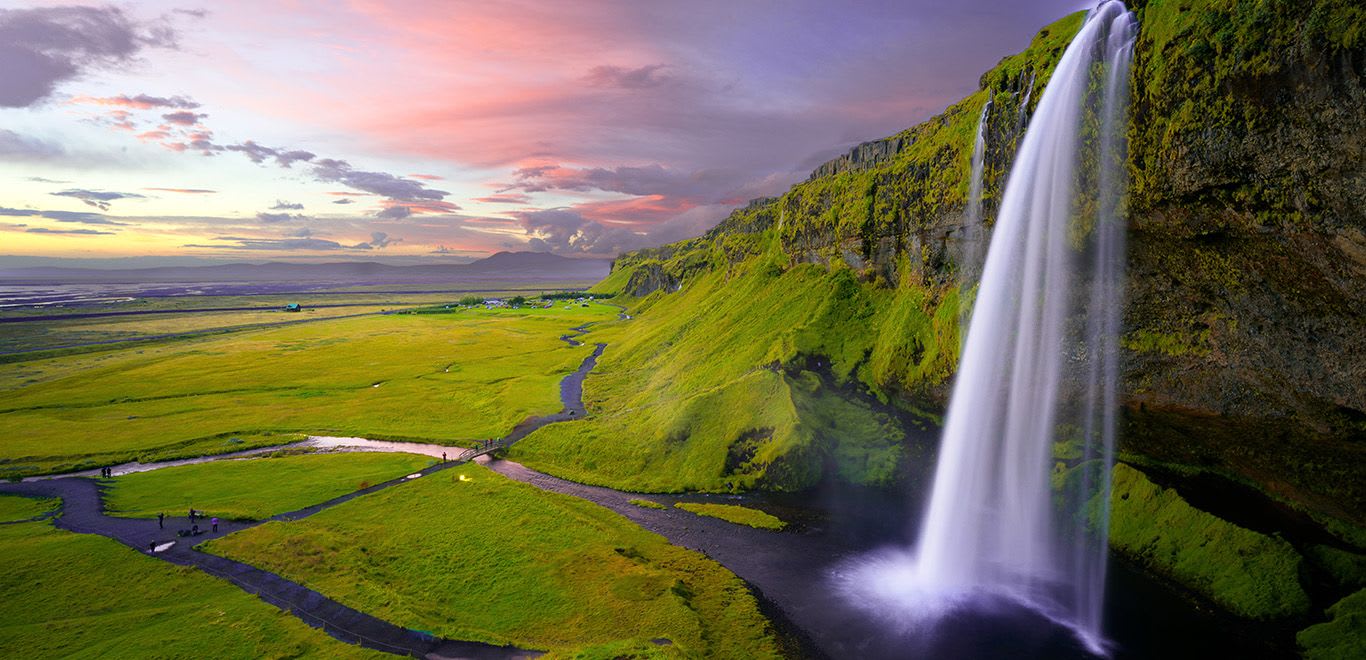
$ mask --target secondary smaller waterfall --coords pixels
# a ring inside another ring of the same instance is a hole
[[[1093,9],[1056,66],[1020,144],[1002,196],[948,410],[930,498],[914,552],[882,554],[853,567],[842,576],[847,597],[891,619],[925,618],[977,602],[1005,599],[1024,604],[1071,628],[1092,652],[1103,653],[1102,614],[1108,522],[1108,477],[1116,425],[1119,317],[1123,277],[1123,139],[1129,70],[1136,23],[1121,1],[1108,0]]]
[[[966,201],[961,239],[962,243],[959,267],[959,283],[965,288],[975,279],[981,267],[981,256],[985,239],[985,230],[983,226],[983,178],[984,174],[987,124],[988,117],[993,105],[993,97],[989,96],[980,113],[970,165],[969,191]]]

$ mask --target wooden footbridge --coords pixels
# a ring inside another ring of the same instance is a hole
[[[491,454],[510,445],[511,441],[504,439],[485,441],[463,451],[453,459],[457,462],[468,462],[480,456]]]

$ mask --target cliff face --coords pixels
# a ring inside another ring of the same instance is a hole
[[[1366,10],[1349,0],[1239,2],[1235,0],[1153,0],[1135,4],[1141,24],[1131,85],[1128,301],[1125,310],[1126,423],[1121,449],[1137,459],[1181,464],[1222,472],[1314,509],[1360,523],[1366,518],[1366,379],[1366,144]],[[751,260],[766,259],[780,270],[808,262],[834,270],[852,269],[864,288],[919,291],[929,312],[960,287],[958,256],[964,253],[962,221],[976,121],[989,97],[983,215],[990,226],[1019,137],[1059,55],[1081,21],[1076,14],[1044,29],[1028,51],[1006,59],[981,78],[982,89],[922,125],[861,146],[821,167],[786,194],[739,209],[703,238],[621,256],[604,288],[636,296],[676,290],[706,273],[732,273]],[[956,347],[897,349],[904,367],[880,371],[867,366],[888,362],[878,342],[848,368],[873,394],[908,407],[942,404],[948,383],[943,370],[917,368],[919,360],[956,355]]]

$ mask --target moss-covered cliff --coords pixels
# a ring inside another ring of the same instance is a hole
[[[1132,77],[1129,300],[1125,312],[1126,425],[1121,448],[1137,460],[1179,464],[1219,472],[1321,513],[1360,524],[1366,520],[1366,260],[1366,152],[1366,42],[1364,9],[1349,0],[1155,0],[1135,3],[1141,24]],[[926,123],[853,150],[776,199],[755,200],[701,238],[621,256],[601,290],[641,297],[654,294],[690,301],[688,288],[711,277],[743,283],[760,265],[778,275],[803,263],[817,264],[832,278],[847,271],[871,301],[915,291],[914,314],[871,303],[866,323],[830,330],[864,335],[868,341],[838,340],[853,353],[826,356],[840,373],[873,395],[906,409],[931,410],[941,404],[956,355],[957,327],[950,317],[933,337],[915,330],[950,298],[971,296],[958,290],[963,218],[971,147],[980,110],[989,97],[984,214],[989,225],[1020,135],[1058,57],[1083,17],[1078,13],[1043,29],[1028,50],[1006,59],[981,77],[981,89]],[[819,294],[788,287],[775,293],[794,301]],[[815,312],[787,323],[822,329]],[[710,303],[688,302],[691,314],[705,319]],[[786,327],[751,341],[779,342]],[[724,284],[707,284],[718,300],[728,295]],[[672,304],[648,299],[656,309]]]

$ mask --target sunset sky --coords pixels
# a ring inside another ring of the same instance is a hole
[[[780,192],[850,145],[889,134],[930,117],[976,87],[977,77],[1001,57],[1024,47],[1039,27],[1089,3],[1070,0],[913,0],[878,2],[781,1],[411,2],[274,0],[182,1],[79,6],[0,0],[0,255],[92,258],[141,256],[251,259],[468,259],[501,250],[546,250],[572,256],[602,256],[698,235],[748,199]]]

